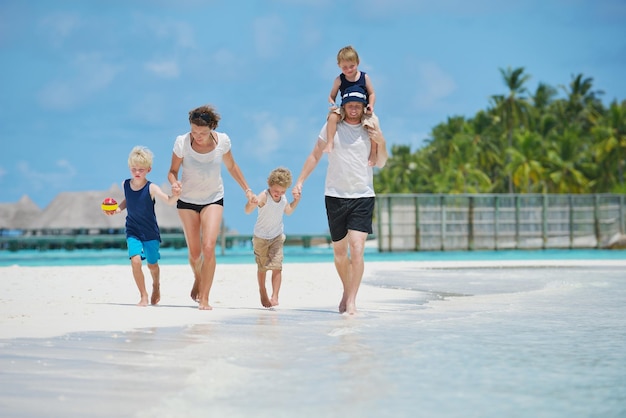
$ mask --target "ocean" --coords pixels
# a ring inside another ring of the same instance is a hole
[[[626,274],[623,265],[592,263],[588,266],[571,266],[558,260],[625,260],[624,251],[545,251],[397,254],[367,254],[368,260],[382,261],[364,277],[363,283],[380,289],[404,289],[404,297],[361,307],[356,317],[338,315],[336,311],[304,307],[300,309],[254,310],[227,320],[185,327],[140,329],[129,332],[95,332],[71,334],[56,338],[3,340],[0,346],[0,410],[10,404],[13,417],[34,417],[44,404],[46,416],[213,417],[462,417],[466,418],[537,417],[625,417],[626,411]],[[528,262],[512,267],[420,267],[421,256],[430,261],[524,259]],[[304,256],[301,250],[285,259],[331,262],[324,250]],[[249,262],[250,254],[228,254],[217,263],[243,258]],[[60,397],[49,389],[62,384],[67,395]],[[82,263],[86,258],[58,259],[49,262]],[[533,266],[533,260],[557,260],[551,265]],[[174,262],[174,254],[163,254],[163,262]]]
[[[551,260],[626,260],[626,250],[579,249],[511,250],[449,251],[396,252],[379,253],[375,247],[366,247],[365,252],[366,261],[415,261],[438,262],[461,261],[500,261]],[[39,251],[35,250],[7,251],[0,251],[0,267],[13,266],[72,266],[95,265],[120,265],[129,264],[126,250],[115,249],[97,250],[55,250]],[[285,263],[305,263],[332,262],[333,258],[331,246],[312,247],[286,246],[284,250]],[[218,248],[217,255],[217,263],[238,264],[255,264],[252,247],[248,245],[226,249],[223,255]],[[187,264],[187,249],[163,248],[161,252],[160,264],[166,265]]]

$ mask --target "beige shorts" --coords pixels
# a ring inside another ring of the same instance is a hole
[[[282,264],[284,257],[283,248],[286,236],[282,234],[272,239],[265,239],[255,236],[252,237],[253,248],[257,265],[259,271],[276,270],[282,270]]]
[[[364,114],[361,122],[365,128],[369,128],[378,129],[379,125],[379,120],[377,116],[373,113],[371,114]],[[327,119],[332,114],[336,114],[340,116],[340,120],[343,120],[345,115],[344,116],[343,107],[337,107],[337,108],[330,110]]]

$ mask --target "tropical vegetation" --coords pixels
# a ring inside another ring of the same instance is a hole
[[[407,145],[392,145],[386,168],[375,173],[375,188],[378,193],[582,193],[626,193],[624,174],[626,162],[626,101],[614,101],[607,106],[599,99],[603,92],[594,90],[592,78],[587,78],[580,74],[572,77],[569,85],[554,87],[540,82],[534,92],[529,92],[525,86],[530,78],[523,68],[499,69],[508,93],[491,96],[487,109],[478,111],[473,117],[453,116],[434,127],[424,146],[414,151]]]

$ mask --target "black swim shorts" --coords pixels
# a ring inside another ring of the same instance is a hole
[[[188,209],[196,211],[198,213],[200,213],[204,207],[205,207],[216,204],[224,207],[224,203],[223,198],[219,200],[211,203],[205,204],[198,204],[188,203],[183,201],[179,199],[177,202],[177,208],[180,209]]]
[[[375,197],[353,198],[341,198],[325,196],[325,202],[329,228],[332,241],[339,241],[345,237],[349,230],[353,230],[372,234],[372,222],[375,203]]]

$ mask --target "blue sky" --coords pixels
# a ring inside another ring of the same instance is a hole
[[[532,78],[527,85],[532,91],[540,81],[558,88],[580,73],[594,79],[594,89],[604,91],[603,102],[626,99],[626,3],[622,0],[534,0],[511,2],[496,0],[365,0],[350,3],[326,0],[205,1],[195,0],[54,0],[4,0],[0,5],[0,184],[3,202],[15,202],[26,194],[43,209],[62,191],[104,190],[128,177],[127,156],[134,145],[147,145],[156,155],[151,181],[165,183],[175,137],[188,131],[187,111],[206,102],[215,105],[222,117],[218,130],[230,134],[234,156],[255,192],[262,190],[270,169],[285,165],[297,176],[326,117],[326,98],[337,73],[336,52],[345,45],[354,45],[361,57],[360,69],[369,73],[377,92],[376,111],[389,144],[421,146],[434,126],[455,115],[470,117],[489,105],[489,96],[507,92],[498,69],[523,67]],[[325,233],[327,228],[323,202],[325,159],[305,184],[303,198],[296,212],[285,220],[287,233]],[[244,215],[244,195],[224,169],[226,189],[225,224],[241,233],[251,233],[256,215]]]

